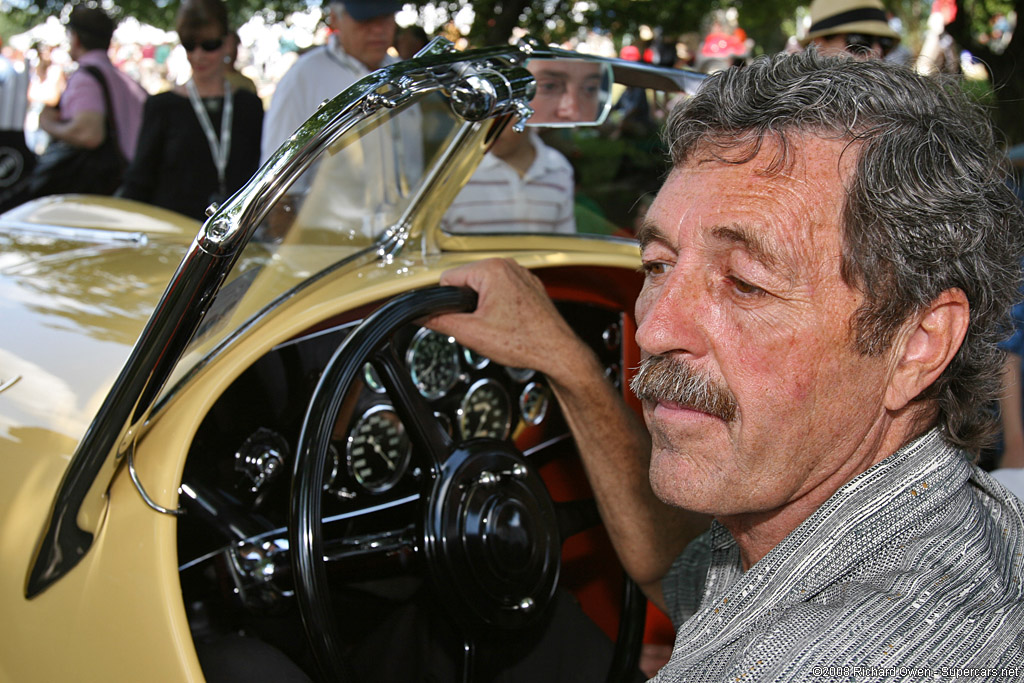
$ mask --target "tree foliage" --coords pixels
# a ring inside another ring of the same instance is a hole
[[[453,17],[468,4],[476,14],[468,37],[473,45],[506,43],[515,28],[522,28],[544,40],[560,42],[590,28],[605,31],[618,40],[637,35],[642,25],[660,28],[667,38],[708,31],[705,23],[711,11],[733,7],[738,10],[741,24],[761,52],[779,51],[794,29],[797,7],[809,5],[809,0],[591,0],[587,4],[572,0],[415,0],[421,8],[429,4]],[[1020,102],[1024,100],[1024,74],[1017,66],[1024,63],[1024,28],[1017,32],[1005,50],[996,52],[978,38],[988,32],[993,17],[1015,11],[1022,17],[1024,0],[957,0],[957,19],[947,29],[959,45],[981,59],[991,71],[997,104],[996,121],[1011,142],[1024,141],[1024,118],[1019,115]],[[51,15],[62,16],[70,5],[58,0],[0,0],[0,8],[6,11],[0,31],[14,32],[18,27],[27,28]],[[317,5],[317,0],[225,0],[233,23],[237,25],[258,14],[270,21],[282,20],[287,14]],[[181,0],[115,0],[114,13],[170,30]],[[889,5],[903,21],[909,48],[919,49],[932,0],[888,0]]]

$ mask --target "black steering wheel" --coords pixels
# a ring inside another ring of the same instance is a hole
[[[455,442],[417,389],[391,341],[396,331],[419,319],[444,312],[471,311],[476,307],[476,293],[468,289],[437,287],[399,295],[369,316],[335,351],[315,389],[300,434],[292,482],[289,537],[297,597],[304,628],[323,680],[354,680],[332,603],[325,557],[345,561],[344,553],[325,553],[322,510],[325,472],[335,423],[344,399],[368,361],[377,372],[417,452],[429,460],[429,470],[422,478],[420,498],[409,527],[415,538],[399,540],[408,552],[419,555],[417,565],[463,633],[462,681],[474,681],[478,664],[477,637],[484,632],[527,629],[536,625],[555,595],[560,569],[562,540],[594,523],[580,520],[579,505],[553,503],[535,466],[509,443],[489,438]],[[634,680],[643,632],[646,601],[634,583],[626,579],[618,636],[607,681]],[[382,536],[352,552],[365,554],[370,547],[388,546],[388,537]]]

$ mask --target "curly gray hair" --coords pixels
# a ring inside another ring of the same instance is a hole
[[[843,237],[842,278],[863,293],[866,300],[851,320],[855,347],[861,354],[876,355],[888,348],[902,324],[947,289],[960,288],[970,304],[970,324],[963,344],[942,375],[918,399],[936,401],[938,423],[947,442],[976,454],[988,442],[998,425],[990,403],[998,396],[1003,356],[995,344],[1008,333],[1008,310],[1017,299],[1024,242],[1021,209],[1008,185],[993,129],[984,111],[969,101],[955,81],[926,78],[891,63],[822,56],[811,50],[801,54],[764,57],[745,67],[720,72],[707,79],[697,95],[674,109],[664,134],[675,166],[685,165],[697,152],[738,164],[751,160],[767,137],[779,144],[776,169],[786,165],[794,136],[809,133],[822,138],[849,140],[858,161],[847,192],[842,223]]]

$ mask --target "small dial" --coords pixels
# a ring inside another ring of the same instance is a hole
[[[411,445],[404,428],[397,415],[389,405],[378,405],[369,409],[354,425],[348,438],[347,451],[348,470],[354,480],[369,492],[382,492],[390,488],[401,478],[409,464]]]
[[[505,439],[508,435],[511,424],[511,411],[510,400],[504,388],[494,380],[482,379],[474,383],[464,398],[458,411],[458,425],[463,439],[478,438],[486,438]]]
[[[524,389],[519,398],[519,406],[523,420],[530,425],[536,425],[543,421],[546,415],[550,401],[550,390],[544,385],[537,382],[530,382]]]
[[[477,353],[469,348],[463,348],[463,357],[468,366],[474,369],[482,369],[488,365],[490,361],[487,357]]]
[[[413,381],[423,396],[429,399],[442,398],[460,378],[459,347],[454,338],[426,329],[420,329],[414,337],[406,354],[406,361]]]
[[[518,382],[527,382],[534,376],[535,372],[534,370],[527,368],[505,367],[507,374],[514,380]]]
[[[385,388],[377,372],[370,363],[365,363],[363,369],[363,378],[365,383],[369,389],[376,393],[385,393]]]

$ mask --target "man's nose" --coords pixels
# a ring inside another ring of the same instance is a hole
[[[713,308],[698,281],[696,274],[672,273],[668,281],[656,287],[646,285],[638,298],[636,310],[638,326],[636,333],[636,340],[640,348],[648,354],[657,355],[685,353],[693,357],[700,357],[708,351],[708,323],[713,319]]]

